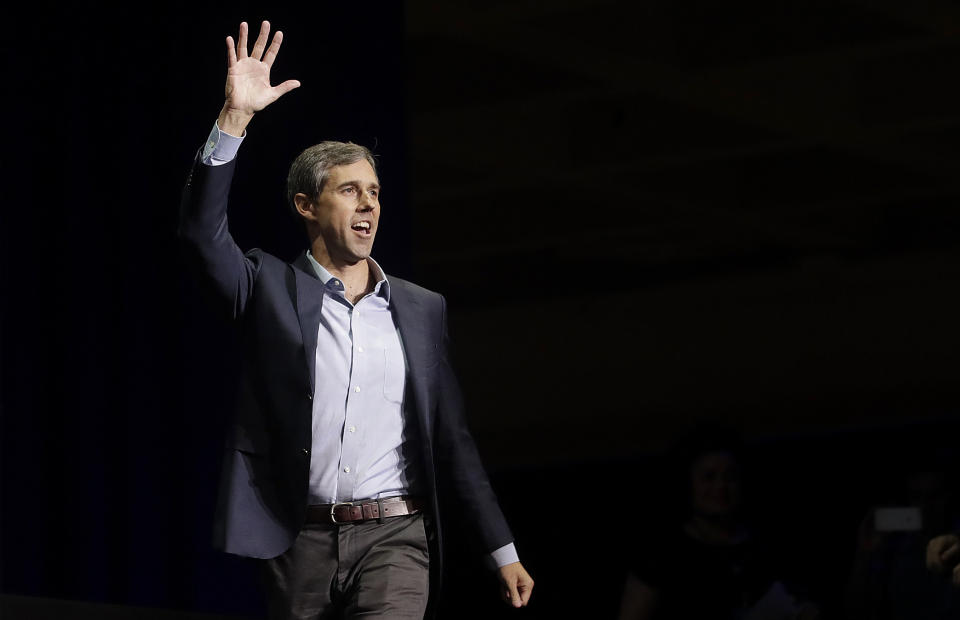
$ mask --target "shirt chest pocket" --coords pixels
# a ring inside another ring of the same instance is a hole
[[[402,403],[403,399],[406,380],[406,365],[401,347],[398,341],[390,344],[383,349],[384,363],[383,396],[389,403]]]

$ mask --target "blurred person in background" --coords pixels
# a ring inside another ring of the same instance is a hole
[[[648,541],[641,541],[628,562],[628,572],[622,595],[619,619],[624,620],[687,620],[697,618],[751,620],[812,620],[820,616],[816,606],[797,598],[779,578],[773,559],[756,539],[744,515],[744,470],[742,445],[735,433],[723,428],[705,428],[692,433],[682,441],[674,457],[675,479],[672,483],[675,509],[663,531],[654,533]]]
[[[943,620],[960,618],[960,593],[946,580],[926,570],[948,572],[960,553],[953,535],[933,537],[940,532],[957,531],[960,527],[960,512],[950,470],[950,455],[945,451],[925,450],[923,455],[906,455],[906,462],[892,480],[882,485],[884,491],[867,512],[860,525],[857,548],[846,595],[847,618],[851,620]]]

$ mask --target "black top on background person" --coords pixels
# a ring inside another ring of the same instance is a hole
[[[812,620],[819,616],[814,606],[796,598],[781,581],[778,560],[754,533],[745,515],[743,446],[734,433],[722,428],[707,427],[690,434],[681,441],[673,457],[673,488],[666,492],[674,497],[666,522],[652,535],[641,535],[630,550],[619,618],[623,620],[685,620],[691,618],[742,620],[797,619]]]

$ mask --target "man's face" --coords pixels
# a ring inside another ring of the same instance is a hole
[[[314,202],[313,210],[317,227],[327,253],[334,263],[354,264],[366,259],[370,255],[377,230],[380,212],[379,197],[380,188],[377,176],[371,165],[364,159],[352,164],[333,167],[329,170],[323,190]]]

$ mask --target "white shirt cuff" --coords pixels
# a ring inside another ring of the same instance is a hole
[[[216,166],[225,164],[231,161],[235,158],[239,148],[246,134],[244,130],[244,136],[239,137],[233,136],[220,130],[216,121],[204,145],[201,156],[201,162],[206,165]]]
[[[519,557],[514,544],[512,542],[499,548],[490,553],[490,558],[497,568],[499,568],[509,564],[519,562]]]

